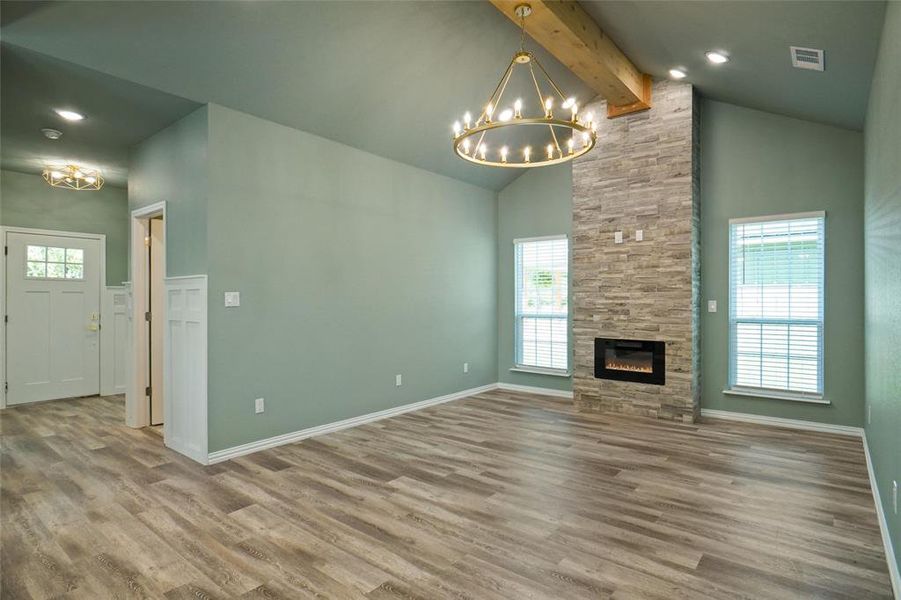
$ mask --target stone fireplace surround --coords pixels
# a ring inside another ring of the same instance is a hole
[[[574,364],[573,375],[574,401],[579,409],[629,414],[694,423],[699,413],[699,139],[698,104],[691,85],[664,80],[653,83],[651,110],[613,119],[600,119],[597,148],[573,163],[572,279]],[[665,386],[594,378],[594,338],[626,338],[666,341]],[[590,106],[596,115],[607,114],[604,101]],[[624,242],[616,244],[613,234],[621,230]],[[636,241],[635,230],[643,231],[643,241]]]

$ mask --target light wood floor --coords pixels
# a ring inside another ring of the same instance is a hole
[[[848,598],[891,598],[890,586],[860,439],[722,422],[692,426],[577,413],[564,401],[506,392],[493,392],[204,468],[162,447],[159,436],[125,428],[122,397],[70,400],[7,409],[2,414],[2,598],[223,598],[513,599]]]

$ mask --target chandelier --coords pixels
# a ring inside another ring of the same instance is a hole
[[[531,168],[567,162],[590,151],[597,141],[596,125],[593,113],[581,114],[575,98],[566,95],[553,80],[535,56],[524,49],[525,18],[533,12],[529,4],[519,4],[514,10],[521,23],[520,48],[513,57],[479,116],[473,121],[471,113],[464,113],[462,121],[453,123],[453,149],[460,158],[479,165],[509,168]],[[516,68],[527,70],[537,98],[537,111],[531,116],[524,112],[526,106],[521,98],[514,100],[512,105],[504,106],[503,96]],[[555,106],[559,103],[561,115],[555,117]]]
[[[52,186],[80,191],[93,191],[100,190],[104,184],[104,180],[99,170],[70,164],[61,166],[48,166],[43,170],[42,175],[45,181]]]

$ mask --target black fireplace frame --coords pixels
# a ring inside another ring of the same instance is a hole
[[[615,338],[595,338],[594,349],[594,378],[643,383],[658,385],[665,385],[665,341],[623,339]],[[606,350],[619,344],[629,344],[642,351],[652,351],[652,373],[647,373],[606,368],[605,361]]]

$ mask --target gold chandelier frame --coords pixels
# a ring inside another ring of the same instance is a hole
[[[480,165],[504,168],[531,168],[567,162],[588,152],[595,146],[597,139],[596,125],[593,114],[580,115],[574,99],[566,96],[534,55],[524,50],[525,18],[533,12],[529,4],[520,4],[515,9],[515,14],[520,17],[521,25],[520,48],[513,56],[494,91],[488,99],[481,113],[474,123],[464,116],[464,125],[454,124],[453,148],[457,156],[469,162]],[[550,134],[546,148],[539,148],[533,156],[530,145],[521,149],[522,160],[509,160],[512,154],[507,146],[489,149],[485,145],[486,133],[520,126],[547,126]],[[494,115],[503,100],[503,94],[517,66],[527,66],[543,116],[537,117],[524,117],[521,110],[522,106],[521,100],[515,101],[513,110],[505,109],[500,114],[502,118],[494,121]],[[571,110],[571,119],[555,117],[553,113],[553,105],[556,98],[561,102],[561,110]],[[549,96],[544,94],[534,64],[549,86]]]
[[[103,187],[105,180],[99,170],[73,164],[53,165],[45,167],[42,172],[43,179],[51,186],[78,191],[97,191]]]

